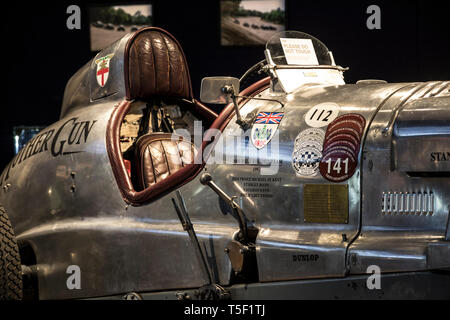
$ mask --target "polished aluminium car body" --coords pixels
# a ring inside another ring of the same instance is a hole
[[[260,173],[269,165],[258,160],[259,152],[248,152],[243,162],[205,163],[187,180],[156,198],[137,204],[126,198],[121,190],[108,153],[108,128],[111,117],[127,98],[124,64],[126,46],[134,34],[129,34],[101,52],[72,77],[66,88],[60,120],[44,130],[23,148],[1,175],[0,201],[9,214],[19,245],[31,248],[35,256],[40,299],[84,298],[113,296],[120,297],[131,292],[139,293],[138,297],[157,298],[195,297],[195,290],[208,283],[189,235],[183,228],[172,202],[181,196],[193,225],[214,283],[220,286],[234,298],[373,297],[374,292],[365,287],[369,266],[377,266],[386,277],[384,294],[388,297],[428,297],[439,291],[439,296],[448,295],[448,290],[425,287],[437,282],[448,284],[449,275],[433,272],[450,268],[450,237],[449,216],[450,194],[450,82],[404,83],[391,84],[381,81],[361,81],[355,84],[303,83],[288,93],[279,85],[276,71],[267,69],[271,77],[259,81],[242,93],[259,99],[240,99],[240,113],[244,119],[253,119],[258,112],[283,112],[284,116],[271,143],[278,142],[277,172],[268,176]],[[333,183],[320,176],[299,176],[292,167],[296,136],[309,127],[304,116],[313,107],[324,103],[340,105],[340,114],[359,113],[366,121],[354,176],[343,182]],[[244,285],[238,280],[226,251],[229,243],[237,237],[238,225],[227,206],[210,187],[201,183],[200,178],[207,171],[217,186],[234,198],[257,231],[255,246],[257,267],[253,269],[255,279]],[[338,186],[347,193],[348,203],[345,221],[309,222],[311,213],[305,210],[306,197],[312,201],[309,187],[316,186]],[[226,109],[230,115],[212,149],[223,146],[223,140],[241,135],[231,103]],[[103,87],[97,84],[95,59],[111,54],[108,84]],[[81,288],[71,290],[67,287],[68,267],[74,265],[81,269]],[[215,151],[232,159],[237,157],[235,146]],[[254,147],[247,139],[237,140],[242,151]],[[423,285],[426,289],[410,292],[407,288]],[[259,191],[251,191],[251,181],[260,185]],[[341,74],[342,70],[334,67],[329,71]],[[355,283],[362,284],[359,289],[354,288]]]

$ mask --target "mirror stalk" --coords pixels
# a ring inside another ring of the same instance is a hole
[[[247,130],[250,126],[250,123],[242,118],[239,107],[237,103],[237,97],[235,94],[233,86],[229,85],[227,85],[222,88],[222,92],[230,96],[233,102],[237,118],[236,122],[243,130]]]

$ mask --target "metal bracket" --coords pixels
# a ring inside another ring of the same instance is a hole
[[[131,292],[126,294],[122,297],[122,300],[143,300],[142,296],[139,294],[135,292]]]
[[[204,286],[200,288],[196,291],[196,295],[198,299],[203,300],[229,300],[231,297],[229,291],[217,284],[212,284],[210,285]]]
[[[245,215],[243,209],[233,200],[237,197],[232,197],[228,196],[225,192],[214,183],[212,177],[209,173],[205,173],[201,176],[200,181],[201,183],[208,186],[221,198],[227,203],[229,204],[233,211],[238,222],[240,231],[240,239],[245,245],[248,241],[248,229],[247,222],[248,220]]]
[[[196,252],[197,259],[201,267],[204,274],[205,279],[207,280],[207,284],[212,285],[212,276],[207,264],[206,259],[201,248],[197,237],[191,221],[189,217],[185,203],[183,199],[179,190],[176,191],[177,198],[180,204],[180,207],[177,203],[174,198],[171,199],[181,224],[183,226],[183,230],[187,231],[187,232]]]

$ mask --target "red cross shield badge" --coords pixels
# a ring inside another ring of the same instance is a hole
[[[109,64],[110,66],[110,61],[114,54],[110,54],[108,55],[100,58],[96,60],[95,61],[95,62],[97,66],[96,74],[97,82],[101,87],[104,87],[108,79],[108,77],[110,69]]]

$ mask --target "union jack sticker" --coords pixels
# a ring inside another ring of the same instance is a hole
[[[268,144],[275,134],[280,124],[283,117],[284,117],[284,113],[280,112],[260,112],[257,116],[253,125],[251,133],[251,140],[253,144],[257,149],[261,149]]]
[[[260,112],[257,117],[255,121],[255,124],[277,124],[279,125],[284,115],[284,113],[280,112],[275,113],[267,112]]]

